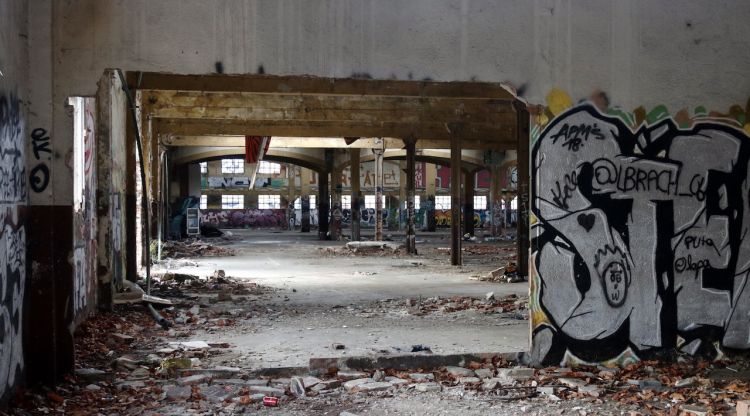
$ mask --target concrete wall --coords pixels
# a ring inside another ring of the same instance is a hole
[[[750,65],[746,44],[750,30],[746,23],[750,2],[731,0],[710,7],[699,1],[651,1],[453,0],[371,0],[335,1],[169,0],[155,1],[79,0],[53,3],[54,121],[56,140],[64,154],[69,141],[70,120],[63,110],[63,96],[95,94],[95,81],[107,66],[127,70],[166,71],[182,73],[211,73],[219,62],[226,73],[257,73],[261,67],[268,74],[305,74],[335,77],[366,76],[375,78],[496,81],[510,83],[528,102],[541,104],[552,87],[559,87],[575,97],[586,97],[595,88],[607,91],[611,100],[626,108],[664,104],[671,108],[699,105],[724,109],[745,99],[750,83],[743,70]]]
[[[0,5],[0,296],[0,385],[0,403],[4,403],[20,383],[24,369],[23,342],[24,297],[26,285],[26,229],[25,220],[27,196],[27,180],[25,166],[25,144],[28,134],[26,101],[28,97],[28,52],[25,38],[27,10],[24,0],[1,0]]]

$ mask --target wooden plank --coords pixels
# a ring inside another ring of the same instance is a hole
[[[338,121],[276,121],[231,120],[173,119],[153,118],[152,123],[155,134],[192,135],[252,135],[275,136],[314,137],[419,137],[431,140],[450,140],[450,135],[444,123],[428,123],[415,124],[411,123]],[[468,123],[462,138],[469,140],[504,142],[510,142],[510,138],[515,136],[515,126],[477,123]]]
[[[388,96],[419,96],[492,98],[502,100],[514,100],[515,96],[499,83],[463,82],[412,81],[390,80],[369,80],[346,78],[327,78],[307,76],[239,75],[211,74],[199,75],[190,75],[148,72],[128,72],[128,83],[132,89],[196,91],[247,91],[264,93],[311,94],[342,94]]]
[[[256,108],[286,110],[298,108],[311,108],[315,107],[346,110],[381,110],[390,108],[402,110],[422,110],[426,108],[432,111],[443,109],[456,109],[460,112],[466,113],[477,112],[506,114],[515,116],[511,101],[490,99],[486,98],[452,97],[388,96],[346,95],[329,95],[269,94],[250,92],[218,92],[143,90],[142,93],[145,100],[144,105],[152,109],[158,110],[173,107],[205,107]]]

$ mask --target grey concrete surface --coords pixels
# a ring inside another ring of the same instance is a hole
[[[494,283],[471,280],[472,276],[485,275],[491,270],[507,263],[506,257],[515,254],[512,249],[501,255],[467,255],[463,267],[449,266],[449,255],[436,249],[448,246],[447,234],[437,233],[419,237],[420,256],[349,256],[325,254],[327,247],[342,248],[346,242],[318,241],[313,233],[231,230],[235,239],[226,244],[239,252],[233,257],[192,259],[164,262],[154,270],[157,274],[166,271],[208,276],[220,268],[230,276],[244,279],[277,289],[272,296],[257,300],[267,310],[243,321],[243,325],[211,333],[198,331],[193,338],[209,341],[228,342],[236,347],[224,359],[226,363],[247,368],[306,366],[310,358],[352,356],[403,352],[417,344],[428,345],[435,354],[527,351],[529,339],[529,321],[511,313],[487,315],[472,309],[450,313],[432,313],[421,316],[412,314],[398,302],[404,299],[463,296],[484,297],[487,292],[493,292],[497,298],[507,295],[527,296],[529,283]],[[332,350],[331,343],[345,344],[345,350]],[[513,248],[513,242],[503,242],[496,245]]]

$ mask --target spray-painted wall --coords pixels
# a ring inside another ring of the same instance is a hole
[[[724,348],[750,349],[750,291],[747,287],[750,264],[750,242],[746,241],[750,227],[750,106],[736,105],[721,113],[700,107],[671,114],[665,106],[627,111],[610,106],[606,94],[598,91],[589,97],[592,103],[572,107],[573,100],[561,90],[552,90],[545,107],[536,108],[534,134],[538,136],[532,150],[532,208],[534,216],[532,251],[532,320],[535,358],[543,362],[610,361],[623,363],[649,355],[656,350],[675,347],[692,354],[702,351],[716,354]]]
[[[25,148],[28,135],[25,101],[28,93],[26,43],[18,34],[26,32],[23,25],[26,15],[23,1],[1,1],[0,6],[0,93],[0,403],[4,402],[20,383],[24,368],[24,361],[22,344],[24,299],[26,283],[26,234],[25,219],[27,195],[27,179],[25,165]],[[38,149],[44,155],[43,146]]]
[[[74,117],[78,119],[74,125],[78,130],[76,137],[77,142],[73,162],[76,172],[74,192],[78,194],[74,196],[73,223],[74,232],[73,239],[73,267],[74,271],[73,294],[73,313],[76,324],[80,323],[96,308],[97,290],[97,225],[96,188],[97,184],[96,171],[96,135],[95,124],[96,104],[94,98],[86,97],[79,97],[74,100]]]

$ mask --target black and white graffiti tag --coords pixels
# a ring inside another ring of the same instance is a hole
[[[716,340],[730,348],[750,349],[750,288],[746,288],[750,261],[750,244],[745,242],[750,230],[750,139],[741,131],[723,124],[703,122],[682,130],[670,118],[632,132],[620,119],[604,115],[588,103],[566,111],[548,125],[532,148],[532,211],[540,221],[534,228],[532,245],[533,259],[539,278],[539,304],[549,321],[535,328],[534,343],[542,362],[560,362],[567,353],[591,362],[613,359],[627,350],[640,354],[657,348],[678,347],[678,340],[708,344]]]
[[[20,101],[15,94],[6,94],[0,91],[0,397],[4,396],[16,384],[23,369],[22,332],[22,312],[25,283],[26,246],[25,230],[19,214],[26,199],[26,176],[24,150],[24,124]]]
[[[50,181],[50,174],[49,163],[51,160],[52,151],[50,147],[50,139],[45,129],[41,128],[35,128],[31,133],[31,137],[33,148],[33,152],[34,158],[37,162],[30,172],[30,187],[36,194],[46,190]]]
[[[0,203],[13,203],[26,200],[26,184],[24,154],[24,130],[21,112],[21,102],[15,94],[6,94],[0,91]]]

